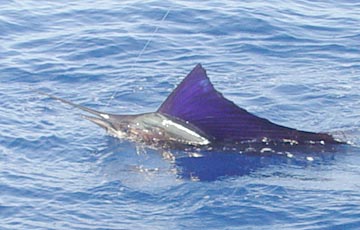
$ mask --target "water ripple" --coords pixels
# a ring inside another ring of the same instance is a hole
[[[0,198],[0,229],[238,229],[357,229],[360,225],[358,218],[360,211],[359,182],[360,72],[360,28],[359,3],[351,0],[331,1],[233,1],[194,2],[183,0],[174,2],[148,1],[73,1],[61,2],[4,0],[0,12]],[[340,134],[354,144],[328,152],[289,153],[273,157],[264,156],[227,155],[214,153],[199,158],[179,152],[175,160],[166,153],[147,149],[106,136],[104,132],[81,118],[79,112],[36,94],[30,89],[39,89],[96,109],[117,113],[137,113],[154,111],[196,63],[202,63],[216,88],[237,104],[258,115],[287,126],[314,131],[328,131]],[[106,106],[114,93],[117,92],[110,106]],[[166,19],[161,21],[168,11]]]

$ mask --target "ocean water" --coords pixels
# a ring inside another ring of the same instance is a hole
[[[68,1],[0,0],[0,229],[360,229],[360,223],[360,2],[351,0],[325,1],[235,1],[231,0],[204,2],[182,1]],[[329,132],[348,140],[351,144],[322,152],[294,152],[292,158],[285,155],[258,155],[250,156],[212,152],[203,155],[177,152],[175,159],[167,152],[152,150],[107,136],[105,132],[93,124],[81,118],[81,112],[36,93],[32,89],[42,90],[98,110],[115,113],[137,113],[154,111],[181,80],[198,63],[202,63],[215,87],[235,103],[253,113],[279,124],[305,130]]]

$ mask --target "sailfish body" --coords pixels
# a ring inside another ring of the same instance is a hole
[[[112,135],[120,138],[142,143],[160,148],[175,148],[179,149],[191,147],[201,148],[202,147],[223,147],[229,146],[233,147],[245,145],[249,143],[267,143],[291,145],[337,144],[342,142],[335,139],[330,135],[325,133],[318,133],[302,131],[275,124],[266,119],[254,115],[241,108],[226,98],[214,88],[208,77],[204,68],[199,63],[186,77],[167,98],[156,112],[133,115],[118,115],[105,113],[94,110],[45,93],[41,93],[50,97],[76,107],[92,114],[96,116],[83,116],[87,119],[106,129]]]

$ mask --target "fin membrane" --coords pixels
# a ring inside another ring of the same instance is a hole
[[[157,111],[183,120],[189,122],[197,127],[210,136],[215,139],[215,142],[238,142],[257,139],[268,138],[272,140],[280,140],[285,139],[294,140],[301,142],[313,140],[314,141],[331,138],[328,134],[320,134],[300,131],[275,124],[266,119],[261,118],[254,115],[241,108],[226,98],[214,88],[208,77],[204,68],[199,63],[167,98]]]

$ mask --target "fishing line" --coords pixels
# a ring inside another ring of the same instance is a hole
[[[158,31],[161,24],[165,21],[169,14],[171,10],[171,7],[169,7],[166,12],[163,16],[159,23],[156,27],[154,31],[152,33],[150,37],[147,41],[142,49],[139,53],[134,62],[131,66],[130,69],[130,73],[133,73],[133,68],[134,70],[135,66],[138,62],[140,58],[144,53],[149,45],[152,41],[155,35]],[[108,107],[110,106],[112,101],[116,96],[119,91],[120,90],[116,90],[111,96],[110,99],[107,104],[106,107]]]

